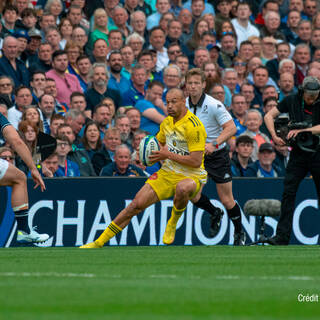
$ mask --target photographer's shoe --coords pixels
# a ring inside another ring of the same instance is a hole
[[[234,241],[233,245],[236,246],[244,246],[245,244],[246,239],[246,235],[244,231],[240,231],[242,232],[236,233],[234,235]]]
[[[210,229],[209,231],[210,237],[215,237],[218,233],[220,228],[221,222],[222,217],[224,213],[222,209],[218,208],[215,210],[215,214],[210,216]]]
[[[285,240],[280,238],[279,236],[275,235],[275,236],[268,238],[265,240],[265,243],[267,243],[271,245],[287,245],[289,244],[287,240],[286,242]]]

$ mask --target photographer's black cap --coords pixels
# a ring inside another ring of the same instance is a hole
[[[305,77],[302,84],[302,88],[305,94],[306,93],[312,95],[318,95],[320,92],[320,82],[318,79],[318,78],[312,76],[308,76],[306,77]]]

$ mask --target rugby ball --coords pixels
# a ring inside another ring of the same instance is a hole
[[[154,151],[158,151],[160,150],[160,146],[158,141],[155,136],[150,135],[146,135],[141,141],[139,145],[139,156],[141,163],[145,166],[149,166],[154,164],[150,161],[149,162],[149,157],[152,153]]]

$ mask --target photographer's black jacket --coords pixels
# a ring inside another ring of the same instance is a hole
[[[277,107],[278,110],[282,113],[289,113],[289,117],[291,122],[301,122],[305,121],[305,116],[303,106],[304,105],[303,98],[303,92],[300,88],[298,92],[298,93],[286,97],[281,101]],[[314,126],[320,124],[320,99],[318,96],[318,98],[315,102],[312,107],[312,126]]]

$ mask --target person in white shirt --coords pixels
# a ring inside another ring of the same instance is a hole
[[[231,21],[236,31],[237,37],[237,47],[240,48],[240,46],[241,42],[246,41],[251,36],[255,36],[259,37],[260,33],[258,29],[250,23],[249,18],[252,14],[249,3],[245,1],[241,2],[239,2],[237,8],[237,18],[232,19]]]
[[[204,93],[205,83],[205,74],[201,69],[195,68],[188,71],[186,75],[186,89],[189,95],[186,101],[186,104],[190,111],[194,113],[200,120],[206,129],[207,137],[205,148],[205,152],[204,165],[209,177],[215,182],[218,195],[228,214],[235,228],[234,239],[234,245],[245,245],[245,234],[242,229],[241,218],[241,209],[234,199],[232,191],[232,178],[230,157],[226,145],[226,141],[236,133],[236,127],[230,114],[221,102]],[[200,191],[196,197],[192,199],[194,205],[210,213],[212,217],[211,220],[211,228],[210,232],[213,237],[218,233],[220,225],[221,213],[213,206],[208,198]]]

